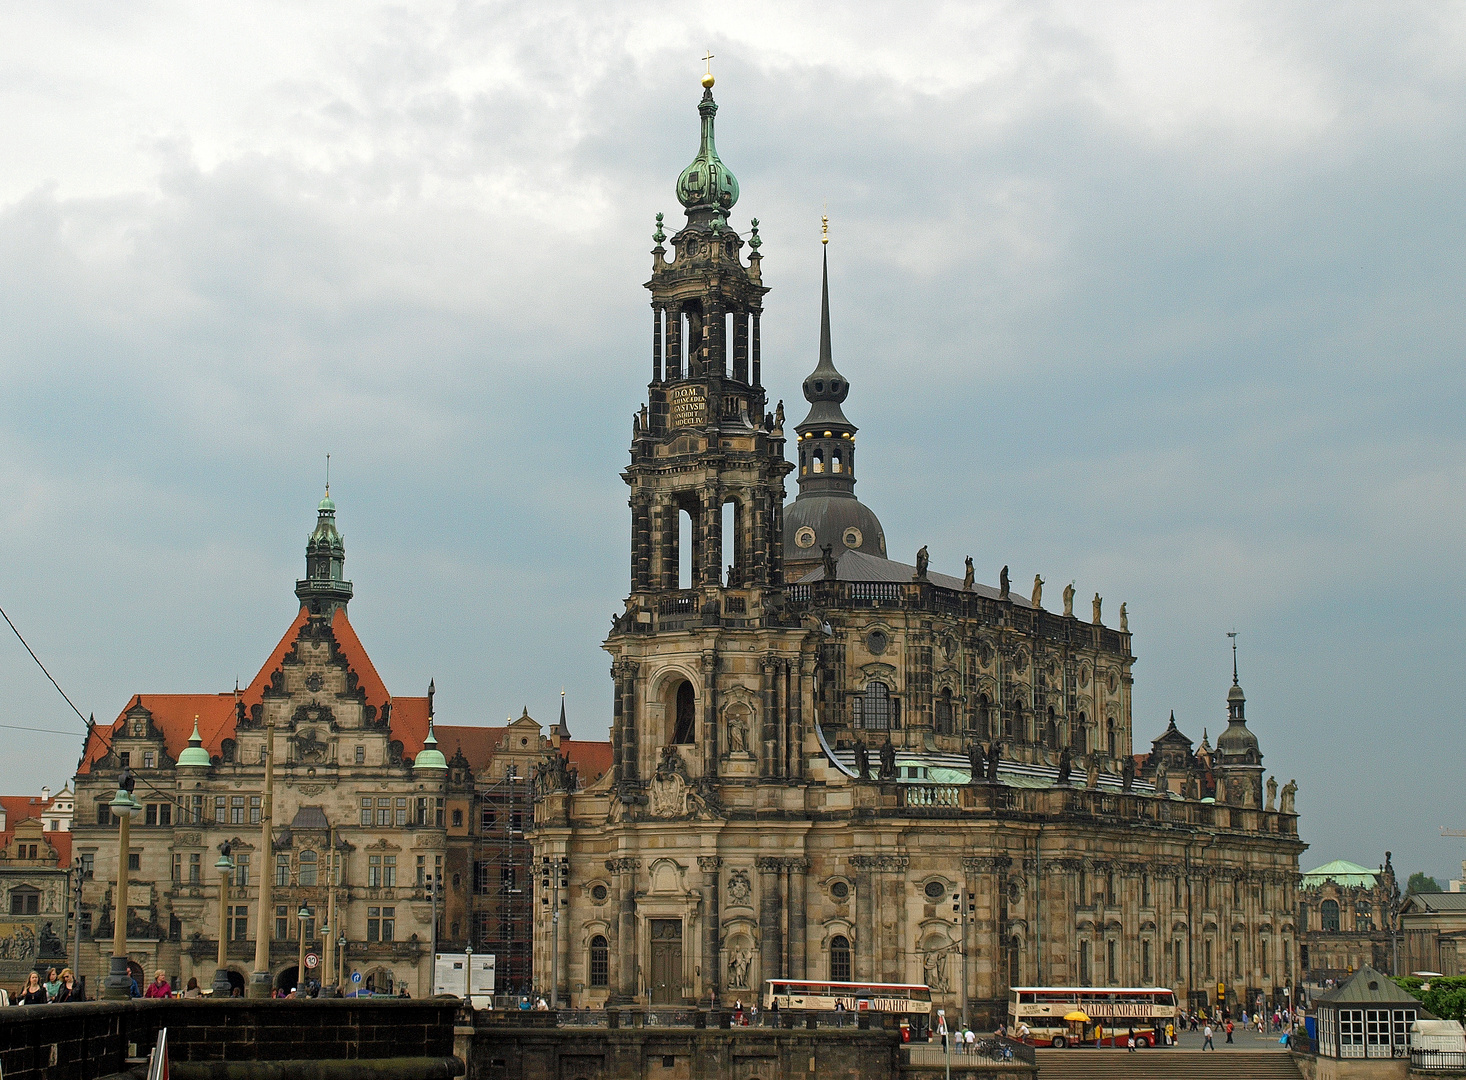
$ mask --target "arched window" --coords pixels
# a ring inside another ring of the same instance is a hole
[[[1008,983],[1009,987],[1021,985],[1022,940],[1017,936],[1013,936],[1010,940],[1009,946]]]
[[[888,730],[894,726],[892,722],[893,716],[892,700],[887,685],[880,682],[869,682],[862,695],[856,699],[858,714],[857,726],[862,727],[867,730]]]
[[[1079,986],[1092,986],[1091,946],[1089,941],[1081,941],[1079,947]]]
[[[840,473],[842,470],[842,456],[839,450],[834,450],[831,456],[831,473]]]
[[[829,950],[830,956],[829,964],[831,981],[842,982],[851,982],[851,951],[848,939],[840,934],[831,939]]]
[[[1050,748],[1054,749],[1058,749],[1058,731],[1053,707],[1049,707],[1045,727],[1045,745]]]
[[[675,700],[675,725],[673,742],[679,744],[691,744],[695,742],[695,695],[692,685],[684,680],[678,687]]]
[[[976,720],[978,733],[983,737],[989,737],[993,734],[990,727],[991,703],[987,694],[982,694],[979,699]]]
[[[1325,900],[1320,905],[1319,911],[1320,917],[1320,929],[1326,932],[1337,932],[1340,928],[1340,914],[1338,901],[1333,900]]]
[[[935,730],[937,734],[954,734],[953,717],[953,698],[951,688],[944,688],[938,696],[935,703]]]
[[[1072,750],[1077,753],[1087,753],[1087,748],[1085,744],[1085,733],[1087,725],[1087,720],[1085,712],[1079,712],[1077,721],[1072,727],[1070,745]]]
[[[822,448],[816,448],[813,454],[813,460],[812,471],[817,474],[824,472],[824,453]]]
[[[1112,757],[1117,755],[1119,751],[1116,735],[1116,727],[1114,719],[1110,718],[1107,723],[1107,740],[1108,754]]]
[[[1023,721],[1021,705],[1014,701],[1006,711],[1006,724],[1005,737],[1014,740],[1022,740]]]
[[[300,853],[299,860],[299,886],[315,886],[317,882],[317,855],[315,851],[305,850]]]
[[[591,938],[589,954],[589,966],[590,986],[594,988],[604,988],[608,986],[609,952],[607,938],[601,935],[596,935]]]

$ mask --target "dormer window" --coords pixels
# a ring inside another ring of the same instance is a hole
[[[156,767],[156,755],[154,751],[145,751],[143,755],[143,767],[151,769]]]

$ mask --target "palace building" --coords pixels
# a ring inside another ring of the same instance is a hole
[[[1291,782],[1277,800],[1235,674],[1217,747],[1196,747],[1171,723],[1142,754],[1133,745],[1131,690],[1135,658],[1123,604],[1117,625],[1106,625],[1097,593],[1087,622],[1074,614],[1072,586],[1058,612],[1045,607],[1040,580],[1028,595],[975,581],[930,570],[924,547],[910,565],[890,559],[879,517],[854,496],[856,431],[843,409],[859,400],[834,360],[826,263],[816,364],[802,386],[810,411],[789,436],[782,404],[770,410],[767,383],[791,377],[761,364],[760,320],[766,294],[756,218],[742,235],[729,219],[740,189],[715,147],[712,76],[700,101],[701,147],[675,185],[686,223],[668,238],[659,214],[651,263],[651,375],[623,473],[631,513],[629,594],[606,641],[614,687],[609,771],[580,785],[552,772],[539,778],[533,837],[535,865],[568,866],[555,900],[536,905],[534,981],[571,1005],[677,1005],[754,999],[767,978],[927,983],[948,1014],[996,1023],[1011,985],[1167,985],[1192,1002],[1281,997],[1298,976],[1295,895],[1300,851]],[[799,496],[786,506],[786,477],[794,472]]]

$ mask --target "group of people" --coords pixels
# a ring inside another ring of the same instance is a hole
[[[18,1005],[45,1004],[85,1001],[83,991],[76,981],[71,969],[67,967],[58,972],[55,968],[50,968],[44,983],[36,970],[31,972],[26,983],[15,996],[12,1003]]]

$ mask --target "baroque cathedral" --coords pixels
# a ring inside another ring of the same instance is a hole
[[[651,265],[651,375],[622,476],[630,491],[630,591],[604,645],[612,659],[611,768],[595,783],[576,785],[546,775],[535,810],[534,862],[569,866],[556,915],[537,907],[535,981],[575,1006],[748,1002],[773,978],[928,984],[947,1012],[991,1025],[1005,1012],[1008,988],[1023,985],[1169,985],[1189,1004],[1281,999],[1298,975],[1294,896],[1300,851],[1292,786],[1268,781],[1235,674],[1217,747],[1192,742],[1172,723],[1141,754],[1132,739],[1132,642],[1122,604],[1117,628],[1104,623],[1098,594],[1088,622],[1074,615],[1072,585],[1059,612],[1045,609],[1040,580],[1028,596],[976,583],[970,558],[963,578],[930,571],[924,548],[911,565],[889,559],[880,519],[854,495],[856,430],[843,411],[852,386],[833,361],[826,257],[817,362],[802,386],[810,410],[789,439],[782,403],[770,410],[761,358],[760,321],[765,295],[756,218],[745,237],[730,222],[739,184],[715,151],[712,76],[699,103],[700,150],[676,181],[686,223],[668,238],[659,214]],[[786,505],[786,477],[793,471],[799,494]]]

